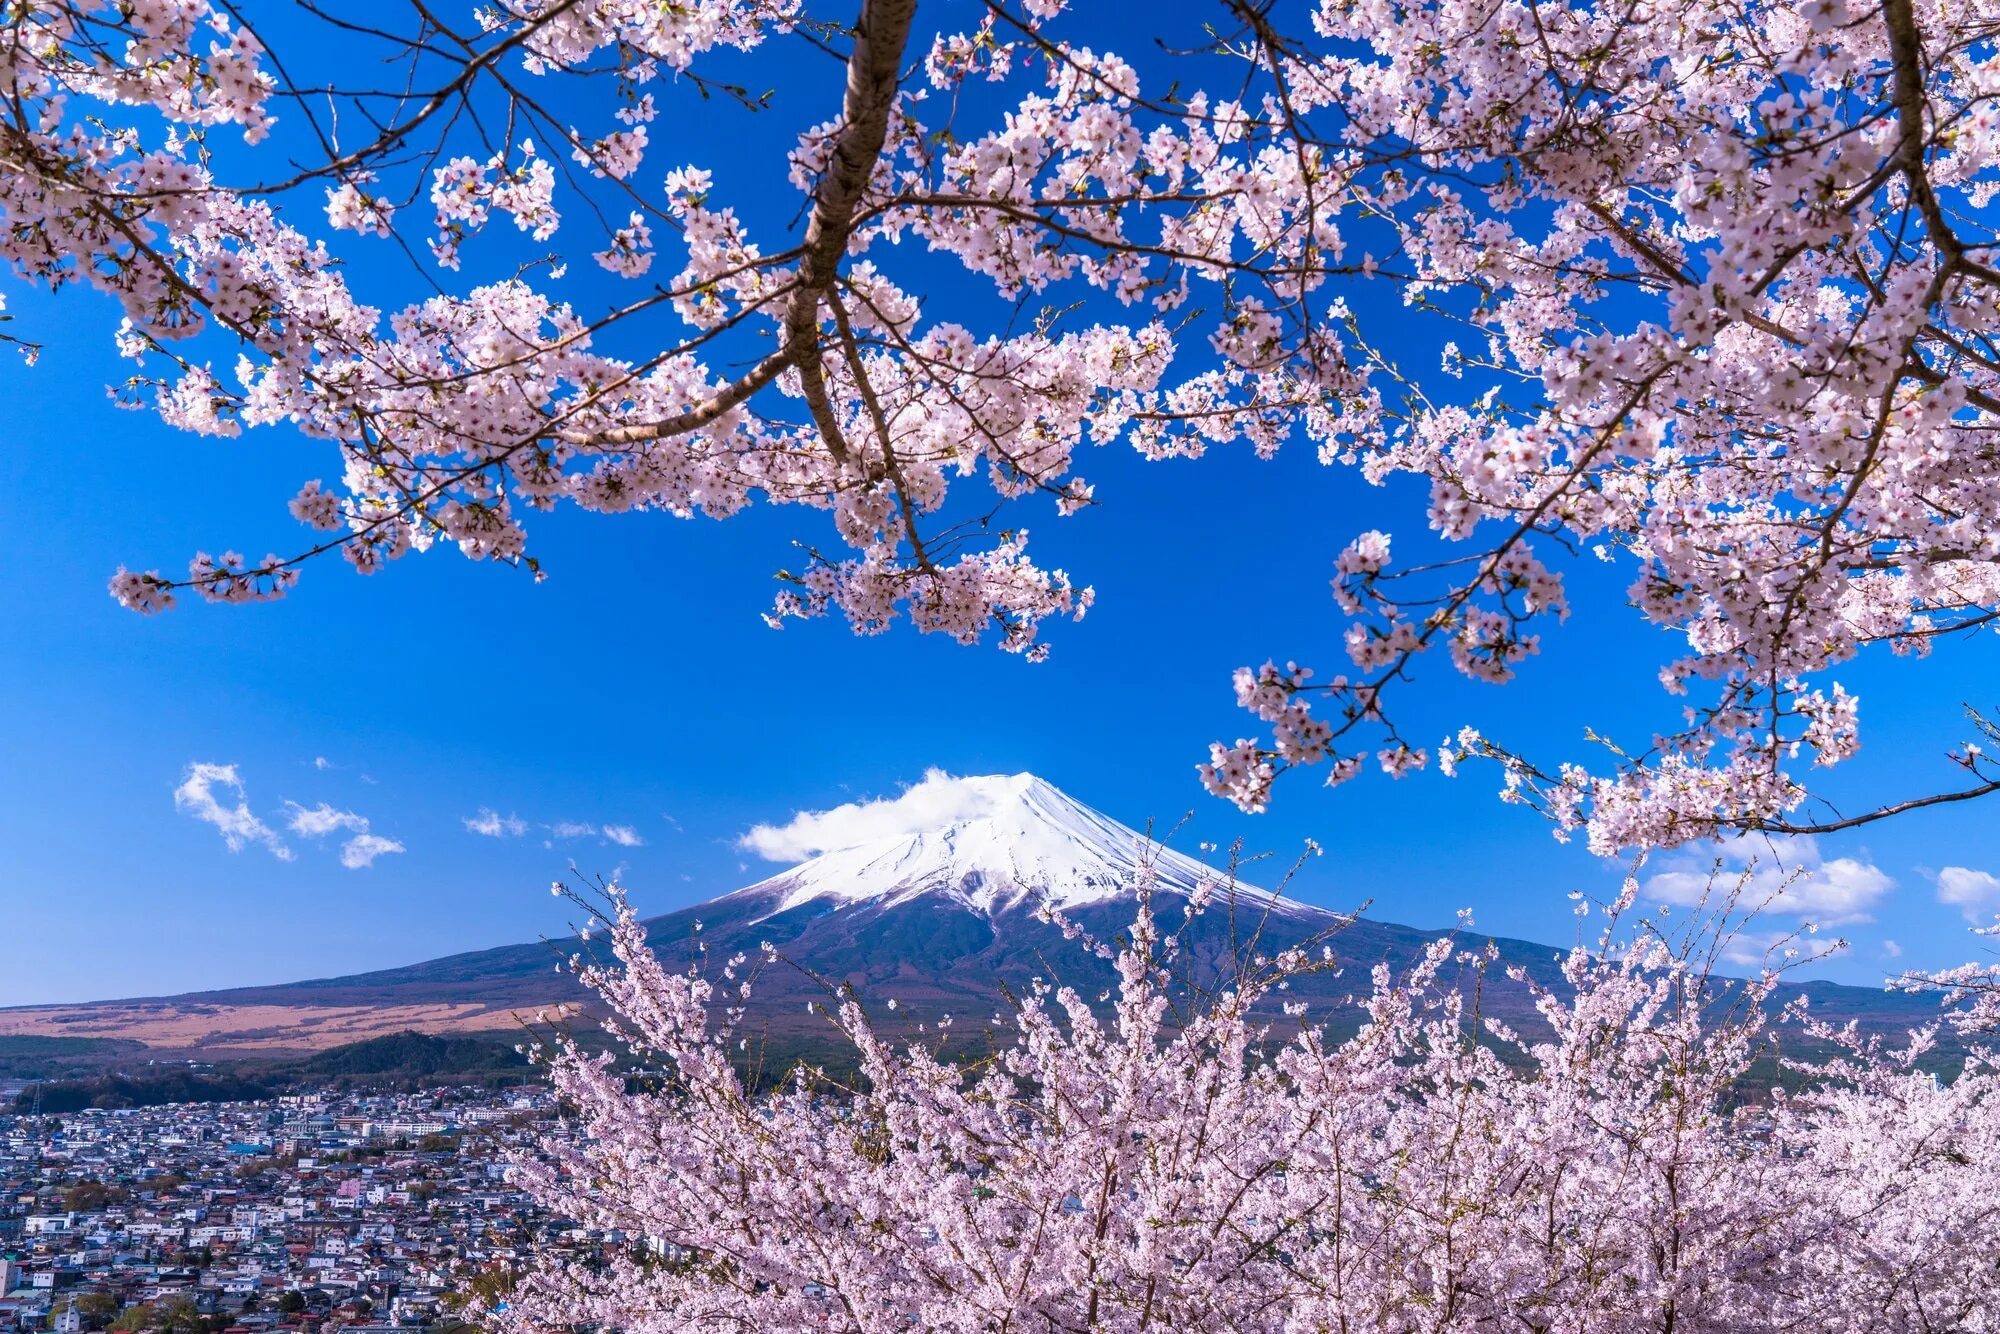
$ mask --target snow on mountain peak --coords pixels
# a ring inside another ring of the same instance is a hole
[[[759,826],[741,840],[743,846],[775,860],[819,853],[806,862],[737,893],[773,897],[772,914],[815,900],[892,903],[929,895],[944,895],[985,916],[1047,901],[1066,909],[1132,895],[1143,865],[1151,864],[1158,891],[1186,895],[1205,882],[1219,894],[1232,891],[1226,875],[1147,839],[1144,835],[1090,808],[1032,774],[955,777],[932,769],[921,782],[896,797],[801,814],[783,826]],[[1236,884],[1235,895],[1267,898],[1265,891]],[[1287,911],[1300,906],[1279,900]]]
[[[794,863],[829,852],[842,851],[895,836],[916,833],[989,814],[1038,781],[1032,775],[956,777],[934,767],[917,783],[895,796],[847,803],[822,811],[801,811],[783,825],[757,825],[739,840],[740,846],[770,861]]]

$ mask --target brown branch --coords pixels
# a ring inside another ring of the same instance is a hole
[[[1917,809],[1975,799],[2000,791],[2000,778],[1970,788],[1894,803],[1860,815],[1827,822],[1796,823],[1778,819],[1754,819],[1746,821],[1721,821],[1722,825],[1752,831],[1791,834],[1824,834],[1861,826]]]
[[[769,355],[749,372],[693,407],[671,418],[589,431],[571,430],[558,432],[556,437],[566,443],[587,446],[614,446],[638,444],[684,434],[710,424],[769,384],[791,364],[791,357],[783,350]]]
[[[820,307],[838,275],[865,188],[884,146],[900,80],[901,61],[915,10],[915,0],[864,0],[848,62],[842,125],[828,167],[817,184],[798,269],[782,319],[783,344],[748,373],[692,409],[666,419],[599,430],[563,432],[557,437],[568,443],[590,446],[637,444],[679,435],[708,425],[774,381],[784,370],[795,369],[814,424],[838,463],[846,463],[850,453],[827,389],[820,343]]]
[[[816,426],[839,461],[845,463],[845,443],[827,394],[820,342],[820,309],[826,293],[832,288],[855,225],[855,215],[884,146],[900,80],[901,64],[916,6],[914,0],[864,0],[849,58],[841,128],[835,140],[827,168],[817,184],[797,280],[784,321],[784,350],[798,370],[802,391]]]
[[[1932,240],[1951,266],[1956,264],[1964,251],[1948,224],[1926,170],[1925,96],[1921,40],[1916,27],[1911,0],[1884,0],[1883,14],[1894,71],[1894,97],[1899,119],[1899,137],[1895,147],[1895,159],[1932,234]]]

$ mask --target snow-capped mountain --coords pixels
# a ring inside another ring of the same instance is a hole
[[[850,985],[865,998],[896,1000],[902,1022],[990,1014],[1031,979],[1057,977],[1092,995],[1114,986],[1114,971],[1033,910],[1046,900],[1100,941],[1115,940],[1131,925],[1141,876],[1151,875],[1159,924],[1171,931],[1186,921],[1175,902],[1203,891],[1208,909],[1185,926],[1179,960],[1201,986],[1224,980],[1249,939],[1264,955],[1328,933],[1340,968],[1301,980],[1284,996],[1325,1012],[1365,985],[1370,965],[1409,966],[1441,933],[1334,912],[1252,888],[1091,808],[1031,774],[966,778],[932,775],[899,798],[854,804],[753,831],[745,842],[764,856],[797,864],[745,888],[647,922],[654,949],[670,962],[758,955],[766,941],[797,967],[767,968],[757,982],[750,1013],[772,1035],[794,1045],[824,1039],[824,1023],[806,1012],[828,984]],[[587,998],[554,962],[578,941],[507,946],[362,975],[130,1004],[241,1011],[268,1026],[276,1006],[410,1014],[413,1028],[446,1011],[452,1027],[508,1027],[515,1012]],[[1814,982],[1807,987],[1822,1018],[1900,1023],[1930,1012],[1923,999]],[[1538,1024],[1527,990],[1489,973],[1481,991],[1483,1013],[1530,1027]],[[1501,959],[1559,988],[1559,949],[1501,938]],[[1487,943],[1474,934],[1460,939],[1469,948]]]
[[[1046,901],[1099,940],[1112,941],[1131,926],[1142,881],[1150,884],[1162,927],[1177,928],[1185,917],[1174,905],[1200,893],[1206,912],[1183,934],[1190,967],[1223,967],[1237,943],[1255,934],[1267,952],[1333,930],[1362,947],[1366,960],[1413,958],[1433,934],[1365,922],[1252,887],[1076,800],[1033,774],[958,778],[934,774],[902,797],[826,811],[748,841],[765,855],[798,863],[750,886],[647,922],[654,949],[670,961],[758,954],[768,941],[799,969],[767,969],[754,1002],[793,1028],[825,981],[896,999],[907,1016],[991,1009],[1004,990],[1051,973],[1100,991],[1112,980],[1110,965],[1081,948],[1036,911]],[[519,1007],[579,998],[546,943],[488,950],[372,974],[213,995],[237,1003],[451,1003]]]
[[[828,852],[716,901],[719,907],[755,901],[765,918],[817,905],[832,909],[863,905],[891,908],[934,895],[988,919],[1047,902],[1065,911],[1118,902],[1133,903],[1142,880],[1158,894],[1232,897],[1296,917],[1314,916],[1314,909],[1232,881],[1228,876],[1094,810],[1031,773],[953,779],[961,814],[935,827],[896,832]]]

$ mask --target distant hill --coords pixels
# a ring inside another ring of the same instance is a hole
[[[145,1044],[131,1039],[24,1034],[0,1037],[0,1079],[21,1080],[47,1080],[101,1069],[108,1062],[145,1052]]]
[[[38,1106],[44,1114],[67,1113],[91,1108],[120,1109],[159,1106],[175,1103],[203,1103],[256,1100],[273,1096],[274,1086],[267,1082],[233,1073],[219,1074],[198,1073],[184,1069],[170,1069],[138,1075],[117,1074],[77,1080],[63,1080],[27,1089],[16,1095],[13,1111],[26,1112]]]
[[[525,1056],[503,1041],[480,1038],[439,1036],[406,1031],[335,1047],[280,1068],[291,1079],[309,1081],[371,1080],[432,1081],[449,1078],[453,1082],[473,1082],[489,1079],[517,1079],[531,1068]]]
[[[108,1073],[57,1079],[24,1089],[13,1099],[13,1111],[26,1112],[38,1104],[44,1113],[64,1113],[85,1109],[146,1107],[185,1102],[221,1102],[265,1099],[293,1088],[323,1089],[328,1087],[411,1088],[447,1083],[501,1086],[536,1076],[530,1063],[510,1045],[497,1039],[436,1036],[407,1031],[335,1047],[306,1057],[237,1060],[218,1069],[198,1071],[176,1066],[135,1068]]]

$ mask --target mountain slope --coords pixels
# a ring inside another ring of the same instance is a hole
[[[1147,874],[1157,892],[1186,897],[1202,886],[1219,887],[1225,878],[1212,868],[1164,846],[1074,800],[1032,773],[955,780],[979,811],[933,828],[892,834],[831,852],[716,901],[760,901],[776,914],[814,903],[837,906],[866,903],[888,908],[932,896],[989,919],[1046,902],[1067,911],[1119,901],[1129,904],[1141,875]],[[1237,894],[1289,917],[1325,915],[1310,907],[1240,885]]]
[[[1047,903],[1097,938],[1110,941],[1130,926],[1141,879],[1152,884],[1156,914],[1165,930],[1181,925],[1188,902],[1205,897],[1209,908],[1183,932],[1189,973],[1198,985],[1216,984],[1251,943],[1262,954],[1328,935],[1342,972],[1303,980],[1287,996],[1325,1007],[1365,985],[1372,964],[1408,967],[1440,933],[1338,914],[1235,883],[1198,861],[1158,845],[1029,774],[955,780],[952,812],[934,825],[889,831],[824,853],[758,883],[647,923],[655,949],[671,962],[759,955],[767,940],[788,960],[760,977],[751,1014],[777,1034],[818,1030],[803,1004],[834,983],[849,983],[874,1002],[894,997],[908,1022],[931,1022],[949,1013],[976,1022],[1033,977],[1060,978],[1093,995],[1113,984],[1111,967],[1069,941],[1037,911]],[[357,975],[64,1010],[61,1027],[21,1027],[0,1010],[0,1030],[145,1037],[113,1015],[174,1017],[180,1033],[209,1026],[201,1040],[154,1045],[312,1047],[368,1036],[367,1023],[445,1032],[510,1027],[516,1012],[591,1001],[558,965],[573,941],[500,947]],[[1821,1015],[1884,1027],[1920,1022],[1932,1012],[1925,1000],[1815,982],[1809,987]],[[1545,985],[1559,985],[1559,951],[1545,944],[1494,940],[1502,958]],[[1481,997],[1486,1012],[1513,1022],[1533,1018],[1526,988],[1489,978]],[[1482,946],[1489,938],[1469,932],[1461,943]]]
[[[909,1015],[991,1008],[1004,987],[1019,987],[1035,976],[1057,976],[1102,990],[1112,973],[1037,915],[1048,904],[1100,939],[1111,940],[1130,927],[1140,878],[1150,883],[1163,927],[1175,927],[1191,897],[1207,895],[1209,910],[1185,936],[1204,982],[1255,935],[1266,953],[1332,931],[1343,963],[1407,965],[1438,933],[1348,917],[1244,885],[1085,806],[1031,774],[958,780],[974,809],[937,826],[887,835],[831,851],[705,904],[652,919],[647,924],[656,950],[671,961],[691,960],[702,945],[710,957],[757,956],[766,940],[778,946],[789,965],[761,978],[758,1000],[778,1014],[804,1013],[800,1000],[822,994],[822,979],[894,997]],[[211,1002],[348,1004],[445,1001],[519,1007],[586,998],[553,968],[563,951],[542,943],[474,952],[381,972],[183,998]],[[1508,941],[1505,953],[1553,980],[1555,951],[1526,942]],[[1328,993],[1352,990],[1351,977],[1324,982]]]

